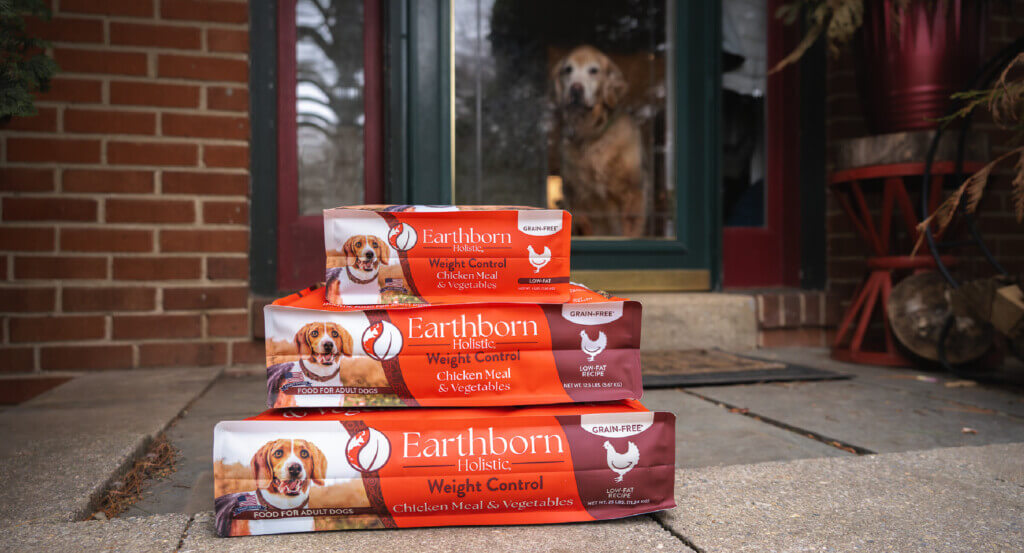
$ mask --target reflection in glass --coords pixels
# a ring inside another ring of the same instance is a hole
[[[765,217],[765,173],[764,168],[765,138],[765,111],[767,6],[762,0],[724,0],[723,4],[722,133],[723,148],[722,177],[723,221],[726,226],[763,226]]]
[[[296,0],[296,91],[299,209],[301,215],[319,214],[325,207],[359,204],[364,202],[363,159],[363,127],[364,123],[363,98],[363,0]]]
[[[467,204],[511,204],[568,208],[574,215],[574,233],[585,236],[671,238],[675,235],[675,189],[671,175],[670,136],[666,80],[670,41],[665,22],[671,19],[664,0],[560,0],[556,2],[533,0],[453,0],[455,155],[455,202]]]

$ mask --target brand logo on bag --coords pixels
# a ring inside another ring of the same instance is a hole
[[[536,252],[531,244],[527,246],[529,263],[534,267],[535,273],[539,273],[541,268],[547,265],[551,261],[552,253],[550,249],[546,245],[541,252]]]
[[[585,330],[580,330],[581,340],[581,351],[588,356],[588,362],[593,362],[596,356],[600,354],[605,350],[607,343],[607,337],[603,331],[598,331],[598,335],[595,339],[591,339]]]
[[[375,360],[382,361],[393,359],[400,353],[403,347],[403,337],[399,329],[391,323],[386,321],[379,321],[367,327],[362,336],[362,345],[366,354]]]
[[[348,463],[356,470],[363,473],[376,471],[382,468],[389,460],[391,451],[391,445],[386,435],[374,428],[369,427],[353,435],[349,440],[346,446],[346,455]]]
[[[603,445],[607,452],[606,458],[609,469],[618,475],[613,480],[618,483],[623,481],[624,476],[634,468],[639,462],[640,453],[636,445],[631,441],[627,443],[626,451],[619,453],[610,441],[606,440]]]
[[[400,251],[407,251],[413,248],[416,244],[418,240],[418,235],[415,229],[407,223],[399,223],[389,229],[388,236],[388,241],[391,246]]]

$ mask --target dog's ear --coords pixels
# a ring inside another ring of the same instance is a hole
[[[342,252],[346,259],[345,264],[347,266],[351,266],[355,261],[357,256],[355,254],[353,245],[357,237],[358,236],[353,236],[347,239],[342,248]]]
[[[386,241],[377,240],[380,245],[380,262],[384,265],[388,265],[390,260],[391,253],[391,249],[389,245]]]
[[[251,466],[258,489],[264,489],[270,486],[273,479],[272,471],[268,459],[270,450],[275,442],[271,441],[263,445],[253,456],[251,462]]]
[[[603,82],[602,93],[603,103],[611,109],[614,109],[624,98],[628,89],[628,83],[625,79],[624,75],[620,69],[612,60],[608,59],[606,69],[606,77]]]
[[[350,333],[343,328],[339,327],[339,333],[342,346],[342,353],[347,356],[351,357],[353,354],[353,339]]]
[[[567,60],[567,56],[559,59],[551,68],[549,76],[551,84],[550,93],[551,99],[556,105],[561,102],[564,91],[561,76],[562,69]]]
[[[327,462],[325,456],[319,448],[307,441],[305,443],[311,457],[313,463],[313,467],[311,476],[312,482],[316,485],[321,486],[325,485]]]
[[[327,284],[326,297],[328,302],[335,304],[340,304],[340,280],[337,278],[332,278]]]
[[[300,328],[295,335],[294,340],[296,347],[297,353],[300,359],[312,353],[312,351],[307,342],[306,338],[310,325],[315,323],[310,323]]]

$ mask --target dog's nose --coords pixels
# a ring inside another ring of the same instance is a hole
[[[333,349],[333,342],[326,341],[323,345],[323,349],[324,349],[326,353],[330,353]]]
[[[292,464],[288,466],[287,470],[290,477],[294,478],[300,475],[302,469],[301,465],[297,464]]]
[[[364,256],[367,259],[373,259],[374,255],[374,253],[373,251],[369,251],[365,253]]]
[[[570,86],[569,91],[570,100],[574,103],[578,103],[582,101],[584,92],[582,84],[578,83],[575,83]]]

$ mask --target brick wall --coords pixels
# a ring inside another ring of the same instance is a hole
[[[53,43],[52,54],[62,69],[49,92],[38,96],[39,115],[0,124],[0,309],[3,321],[0,372],[22,372],[229,364],[262,360],[262,346],[249,340],[248,231],[248,5],[243,1],[157,0],[52,0],[53,21],[30,23],[30,28]]]
[[[832,194],[827,198],[827,258],[829,311],[834,312],[846,305],[864,274],[864,258],[867,251]],[[979,209],[979,227],[992,251],[1009,272],[1024,274],[1024,226],[1014,220],[1009,196],[1011,163],[999,169],[991,180]],[[839,58],[830,60],[827,75],[827,136],[831,160],[837,140],[867,135],[855,79],[853,62],[848,51]],[[992,2],[992,13],[987,31],[986,59],[1017,38],[1024,35],[1024,0]],[[975,250],[965,249],[957,252],[961,262],[956,271],[960,279],[991,277],[994,272]],[[1010,133],[1000,130],[984,115],[979,113],[975,118],[973,127],[988,134],[992,158],[1010,149]],[[876,205],[880,205],[880,198],[868,197]]]

